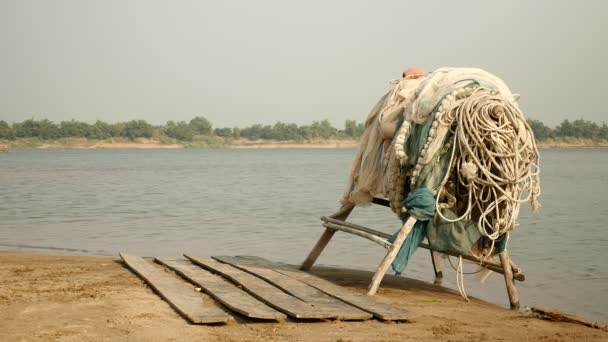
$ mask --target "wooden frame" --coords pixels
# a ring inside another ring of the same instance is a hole
[[[310,269],[334,235],[336,231],[341,231],[368,239],[386,248],[388,251],[373,276],[368,288],[367,295],[373,296],[377,291],[385,274],[407,236],[416,222],[416,218],[409,218],[402,226],[394,242],[387,241],[392,235],[345,221],[355,207],[343,206],[339,211],[328,217],[321,217],[325,230],[299,269],[306,271]],[[483,260],[471,255],[462,255],[449,251],[435,251],[429,244],[422,243],[418,246],[429,250],[431,254],[431,259],[435,275],[434,284],[441,284],[443,276],[439,258],[440,253],[458,257],[477,263],[481,266],[497,273],[503,274],[508,295],[511,309],[519,309],[518,293],[514,281],[525,281],[525,276],[509,257],[506,250],[499,254],[500,264],[489,260]],[[388,199],[374,198],[372,203],[383,206],[389,207]]]

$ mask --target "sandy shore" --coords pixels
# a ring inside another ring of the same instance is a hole
[[[308,143],[282,143],[278,142],[266,143],[260,143],[238,144],[228,145],[227,148],[236,149],[334,149],[336,148],[353,149],[359,144],[355,141],[328,141],[330,142]]]
[[[388,276],[377,296],[379,300],[416,311],[410,323],[387,323],[374,320],[358,322],[327,321],[302,323],[289,320],[281,323],[267,323],[240,318],[228,325],[206,326],[189,324],[139,279],[113,257],[84,257],[5,253],[0,253],[0,341],[99,341],[173,341],[177,340],[200,341],[401,341],[405,340],[428,341],[559,341],[585,340],[590,341],[608,341],[608,333],[576,324],[545,321],[477,300],[467,303],[452,291],[422,282],[401,277]],[[317,275],[363,293],[371,274],[367,272],[340,269],[316,268]]]

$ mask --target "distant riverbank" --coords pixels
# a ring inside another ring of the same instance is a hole
[[[15,150],[44,149],[171,149],[194,148],[222,148],[245,149],[282,149],[315,148],[323,149],[332,148],[356,148],[358,142],[350,138],[307,141],[290,141],[268,140],[229,139],[218,137],[211,139],[196,141],[186,141],[159,139],[138,138],[133,140],[124,138],[104,139],[68,138],[53,140],[44,140],[32,138],[22,138],[10,141],[0,141],[0,151]],[[537,143],[539,148],[603,148],[608,147],[608,142],[579,139],[551,139]]]
[[[170,149],[193,148],[224,148],[247,149],[278,149],[301,148],[356,148],[357,141],[353,139],[322,139],[311,141],[289,141],[267,140],[229,139],[218,137],[214,137],[211,139],[196,141],[185,141],[162,139],[155,139],[139,138],[131,140],[129,139],[104,139],[104,140],[80,138],[68,138],[53,140],[44,140],[29,138],[18,139],[11,141],[0,141],[0,151],[5,150],[55,149]]]

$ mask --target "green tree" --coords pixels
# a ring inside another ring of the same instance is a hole
[[[328,139],[335,136],[337,133],[337,129],[332,126],[328,120],[324,120],[320,122],[317,121],[313,122],[310,128],[311,132],[313,138],[321,138]]]
[[[126,125],[126,123],[122,122],[117,122],[119,123],[110,124],[110,128],[111,136],[114,137],[119,137],[124,136],[124,132]]]
[[[528,119],[527,121],[531,128],[533,132],[535,139],[539,141],[543,141],[554,136],[554,133],[552,129],[541,122],[542,121],[532,119]]]
[[[144,137],[148,138],[152,137],[153,131],[153,127],[148,123],[144,120],[133,120],[126,123],[123,130],[122,135],[132,140],[136,138]]]
[[[603,123],[600,129],[600,132],[598,138],[602,140],[608,140],[608,125],[605,123]]]
[[[164,134],[172,138],[185,141],[193,141],[194,132],[191,128],[186,122],[182,121],[176,122],[172,121],[168,121],[166,125],[163,130]]]
[[[192,130],[197,134],[206,135],[210,135],[212,132],[212,126],[210,122],[205,118],[201,116],[197,116],[190,121],[189,125]]]
[[[109,138],[113,136],[112,131],[112,126],[109,124],[105,122],[98,120],[97,120],[93,126],[91,128],[89,135],[89,137],[96,139],[105,139]]]
[[[262,135],[263,127],[261,124],[255,124],[253,125],[245,128],[241,130],[240,135],[250,140],[257,140],[262,139]]]
[[[555,130],[556,135],[560,137],[570,137],[590,139],[595,140],[599,139],[602,135],[602,128],[596,123],[588,121],[582,119],[578,119],[571,122],[568,120],[564,120]]]
[[[296,140],[302,137],[301,136],[297,125],[293,123],[289,124],[283,123],[278,121],[272,128],[272,134],[271,132],[272,139],[279,140]]]
[[[239,139],[241,136],[241,132],[240,128],[236,127],[234,127],[233,130],[233,138],[235,139]]]
[[[93,133],[93,126],[87,123],[78,121],[71,119],[73,120],[67,121],[62,121],[59,126],[60,135],[63,137],[90,137]]]
[[[16,138],[15,133],[13,129],[9,124],[2,120],[0,120],[0,139],[9,140],[13,140]]]
[[[346,120],[345,124],[345,128],[344,132],[346,135],[356,139],[360,137],[362,134],[365,128],[363,123],[358,123],[354,120]]]
[[[231,128],[216,128],[214,131],[214,135],[222,137],[231,137],[233,136],[233,132]]]
[[[564,120],[557,128],[556,126],[556,136],[563,137],[574,137],[575,135],[575,129],[573,124],[568,120]]]
[[[51,121],[47,119],[42,120],[38,121],[34,119],[29,119],[19,123],[15,123],[13,127],[16,137],[25,137],[23,138],[36,137],[42,139],[54,139],[59,137],[60,133],[59,129],[56,124]]]

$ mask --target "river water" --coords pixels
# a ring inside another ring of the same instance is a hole
[[[187,253],[202,255],[256,255],[283,262],[300,263],[322,233],[319,217],[336,211],[354,151],[346,149],[250,150],[187,150],[80,150],[14,151],[0,154],[0,250],[83,255],[116,255],[120,251],[147,256],[172,256]],[[608,320],[608,266],[604,252],[608,246],[608,238],[605,232],[608,201],[608,149],[542,149],[541,154],[542,185],[541,212],[535,215],[525,206],[520,217],[520,225],[512,235],[508,251],[527,276],[526,282],[518,283],[521,305],[552,307],[600,321]],[[319,259],[318,264],[373,270],[385,254],[381,247],[366,240],[345,234],[337,234]],[[464,277],[468,295],[506,306],[508,301],[502,276],[495,274],[483,285],[473,275]],[[385,208],[375,206],[354,210],[351,220],[391,233],[400,227],[399,221]],[[432,282],[433,272],[428,251],[420,249],[403,275]],[[446,271],[444,286],[455,288],[455,275],[446,259],[442,262]]]

